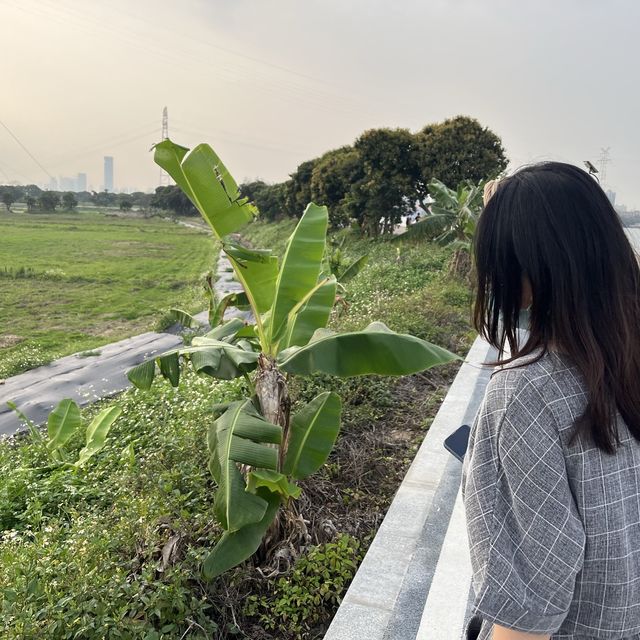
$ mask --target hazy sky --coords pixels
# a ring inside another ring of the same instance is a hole
[[[403,0],[152,0],[0,0],[0,75],[3,85],[0,118],[54,177],[87,172],[90,186],[102,188],[102,156],[114,155],[116,187],[154,188],[160,175],[148,148],[159,140],[162,108],[168,106],[170,138],[189,146],[205,140],[215,148],[238,180],[259,177],[270,181],[283,180],[300,162],[352,141],[365,129],[378,126],[418,128],[460,114],[474,116],[501,136],[512,165],[550,158],[581,164],[587,158],[596,164],[602,147],[611,147],[607,181],[626,205],[640,209],[640,108],[640,3],[636,0]],[[0,125],[0,181],[46,182],[48,177]]]

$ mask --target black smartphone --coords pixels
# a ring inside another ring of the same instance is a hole
[[[465,424],[460,427],[444,440],[444,445],[446,449],[462,462],[467,448],[470,431],[470,426]]]

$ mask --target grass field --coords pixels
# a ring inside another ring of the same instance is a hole
[[[7,377],[70,353],[92,349],[160,326],[164,312],[173,305],[193,311],[206,307],[200,276],[213,267],[216,250],[211,238],[205,233],[156,218],[146,219],[115,217],[96,212],[41,214],[5,214],[0,214],[0,378]]]
[[[47,446],[32,435],[0,444],[0,637],[9,640],[43,637],[52,640],[180,640],[320,640],[412,460],[458,367],[457,362],[411,376],[396,377],[366,376],[341,379],[328,375],[294,376],[288,381],[293,413],[319,393],[332,390],[342,398],[342,423],[339,438],[327,464],[301,483],[303,494],[298,504],[312,542],[285,573],[264,577],[250,561],[210,583],[202,580],[200,563],[222,533],[214,518],[215,483],[208,470],[207,434],[213,404],[247,397],[246,380],[213,380],[186,371],[177,389],[160,379],[147,391],[132,389],[82,410],[87,418],[114,402],[124,410],[110,432],[104,449],[82,470],[51,464]],[[344,304],[336,305],[328,326],[343,332],[379,319],[396,331],[408,331],[465,355],[475,335],[469,325],[470,292],[466,283],[450,278],[448,265],[453,251],[426,242],[366,240],[344,230],[335,235],[347,235],[343,253],[349,261],[367,252],[371,263],[349,283]],[[288,220],[277,224],[253,223],[242,230],[242,237],[256,246],[282,248],[296,221]],[[79,431],[66,446],[71,460],[76,458],[85,440]],[[278,570],[285,571],[286,556]]]

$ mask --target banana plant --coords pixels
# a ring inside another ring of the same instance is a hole
[[[204,562],[204,576],[210,580],[256,553],[264,538],[281,535],[280,510],[301,494],[298,482],[310,476],[324,464],[340,431],[341,399],[335,392],[323,392],[292,414],[287,382],[290,376],[308,376],[317,372],[344,377],[373,374],[396,376],[408,375],[458,358],[447,350],[410,335],[396,333],[377,321],[358,331],[338,333],[326,327],[336,298],[337,279],[326,261],[328,209],[310,202],[292,233],[280,260],[269,250],[248,249],[231,238],[259,213],[246,198],[241,198],[236,183],[211,147],[203,143],[190,150],[166,139],[155,146],[155,160],[179,185],[211,227],[214,237],[228,257],[243,291],[223,297],[210,317],[218,323],[209,333],[194,338],[190,345],[163,353],[128,371],[129,380],[139,388],[149,389],[157,372],[175,386],[179,384],[181,367],[187,360],[195,371],[221,380],[245,376],[251,395],[244,400],[217,405],[208,432],[209,469],[217,484],[213,513],[224,532]],[[238,318],[222,321],[227,306],[251,309],[254,321],[249,324]]]
[[[21,412],[13,402],[6,403],[26,423],[33,437],[38,441],[45,445],[47,453],[55,465],[62,465],[78,469],[84,467],[92,457],[105,447],[108,434],[112,425],[122,412],[121,408],[117,406],[107,407],[97,414],[86,428],[85,433],[85,446],[81,449],[75,462],[70,462],[65,447],[69,440],[84,425],[80,409],[72,399],[62,399],[49,415],[47,422],[46,436],[42,434],[35,424]]]
[[[484,181],[474,184],[467,182],[462,182],[455,191],[437,179],[432,179],[428,185],[429,194],[434,201],[429,208],[431,212],[421,220],[412,225],[407,233],[413,236],[425,236],[432,237],[438,243],[442,245],[453,245],[457,248],[465,248],[468,252],[474,234],[478,217],[482,208],[482,198]]]

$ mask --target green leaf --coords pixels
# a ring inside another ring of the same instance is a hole
[[[64,445],[80,426],[81,422],[81,415],[78,405],[73,401],[69,399],[63,399],[49,415],[48,420],[48,439],[47,448],[51,451],[58,449]]]
[[[340,428],[341,402],[339,396],[333,392],[324,392],[302,407],[293,417],[290,428],[289,444],[283,467],[283,472],[298,479],[302,479],[314,473],[323,465],[332,449]]]
[[[223,248],[234,268],[235,274],[242,286],[248,298],[254,302],[254,307],[258,313],[262,313],[270,309],[273,302],[278,271],[278,261],[276,256],[272,255],[270,250],[251,250],[231,242],[224,242]]]
[[[150,389],[155,375],[155,358],[150,359],[145,361],[128,371],[127,377],[132,384],[139,389],[148,390]]]
[[[201,323],[188,313],[182,310],[176,308],[172,308],[169,310],[168,317],[169,319],[180,324],[186,328],[190,328],[194,326],[199,326]]]
[[[258,521],[264,513],[267,504],[258,497],[245,491],[244,479],[235,463],[241,463],[256,467],[276,470],[278,462],[278,448],[268,445],[281,443],[282,433],[281,427],[267,422],[255,409],[248,400],[233,402],[226,411],[216,421],[215,437],[209,437],[209,446],[216,447],[212,454],[215,458],[210,464],[210,468],[219,485],[214,504],[214,512],[222,527],[228,531],[238,530],[249,523]]]
[[[281,494],[285,498],[289,497],[298,498],[301,493],[301,488],[294,483],[289,481],[287,477],[282,473],[275,471],[263,469],[254,469],[247,475],[247,486],[246,490],[251,493],[255,493],[258,487],[265,487],[271,491]]]
[[[204,373],[213,377],[216,377],[216,373],[220,368],[220,362],[223,353],[222,349],[213,349],[201,350],[191,353],[189,356],[193,367],[195,371]]]
[[[322,264],[322,260],[325,249],[328,220],[327,209],[310,202],[288,241],[277,279],[274,299],[269,320],[269,344],[273,346],[286,328],[286,322],[290,312],[317,284]]]
[[[232,379],[240,376],[256,367],[259,353],[250,349],[245,349],[241,346],[207,337],[194,338],[192,347],[181,349],[181,354],[188,354],[196,371],[221,379]]]
[[[212,326],[217,328],[223,320],[226,309],[230,306],[240,309],[246,309],[250,308],[250,303],[247,295],[243,292],[231,292],[223,297],[210,315],[209,321]],[[234,318],[234,320],[239,320],[242,322],[239,318]]]
[[[316,331],[307,345],[302,347],[290,347],[278,354],[277,361],[280,368],[288,373],[306,375],[316,372],[321,372],[342,377],[372,374],[385,375],[407,375],[460,358],[447,350],[408,334],[399,334],[392,331],[381,322],[373,322],[361,331],[338,334],[324,330]]]
[[[168,379],[173,387],[177,387],[179,383],[180,372],[179,361],[179,355],[176,351],[159,356],[157,359],[161,373],[165,379]]]
[[[270,492],[264,488],[259,488],[258,493],[267,503],[267,507],[263,516],[259,521],[245,526],[237,531],[224,533],[214,548],[204,561],[203,572],[205,578],[211,580],[231,568],[236,566],[253,555],[258,548],[269,526],[274,519],[280,505],[281,498],[279,494]]]
[[[177,145],[168,139],[155,145],[154,161],[174,179],[211,227],[215,235],[220,239],[239,230],[257,214],[257,209],[245,198],[241,198],[237,185],[220,159],[209,145],[202,143],[189,152],[188,148]]]
[[[78,459],[74,466],[81,467],[94,455],[102,449],[105,445],[108,433],[112,425],[122,412],[121,407],[114,406],[105,409],[96,415],[88,427],[86,433],[86,446],[80,451]]]
[[[222,340],[229,337],[234,337],[241,329],[245,327],[245,324],[243,320],[239,318],[233,318],[223,324],[217,326],[205,335],[205,337],[217,340]]]
[[[293,345],[305,345],[317,329],[325,327],[327,323],[335,301],[336,291],[336,279],[333,275],[320,283],[315,289],[310,292],[303,302],[292,309],[287,324],[287,332],[280,344],[283,348]]]
[[[361,256],[353,262],[344,270],[342,274],[337,277],[337,280],[342,283],[346,282],[354,277],[363,269],[366,264],[368,260],[368,254],[366,254]]]

